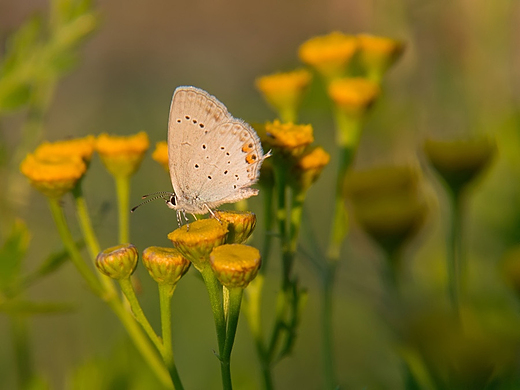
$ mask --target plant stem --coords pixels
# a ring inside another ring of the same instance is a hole
[[[161,353],[162,355],[163,346],[161,341],[153,329],[151,325],[147,319],[140,305],[131,282],[129,278],[118,280],[120,286],[123,293],[127,299],[131,309],[136,319],[141,325],[147,334],[150,339]]]
[[[129,217],[130,211],[129,203],[130,185],[130,181],[129,176],[115,176],[116,184],[116,189],[118,201],[119,234],[119,243],[121,244],[130,243],[129,234]]]
[[[233,346],[237,328],[239,317],[242,298],[243,292],[243,288],[233,288],[229,289],[229,300],[226,335],[226,338],[222,356],[221,355],[222,364],[226,366],[226,374],[229,375],[229,383],[231,383],[231,373],[230,366],[231,354]],[[228,289],[225,286],[224,289]]]
[[[176,390],[182,390],[183,386],[174,361],[172,337],[171,332],[171,298],[175,289],[175,285],[158,284],[159,289],[160,303],[162,338],[163,342],[162,355],[170,374],[173,383]]]
[[[100,297],[103,298],[106,292],[95,275],[87,265],[76,246],[66,222],[64,214],[58,199],[52,198],[48,198],[50,209],[61,239],[70,255],[71,260],[87,283],[91,290]]]
[[[33,359],[31,357],[29,343],[29,334],[27,324],[27,319],[24,315],[16,315],[9,316],[11,332],[12,336],[18,381],[18,388],[23,389],[28,389],[31,381],[34,377]]]
[[[224,313],[222,298],[222,288],[211,268],[209,265],[202,268],[201,273],[208,292],[216,329],[219,352],[218,356],[221,364],[221,372],[223,388],[226,390],[232,389],[231,377],[229,367],[229,365],[225,365],[223,360],[224,348],[226,340],[226,323]]]
[[[76,186],[72,192],[76,205],[76,210],[81,230],[85,240],[92,262],[94,263],[97,256],[101,251],[99,243],[91,223],[90,217],[80,181]],[[98,277],[106,290],[112,294],[116,294],[116,292],[112,279],[105,275],[98,273]]]
[[[270,255],[273,234],[272,230],[273,224],[273,217],[274,213],[273,204],[273,186],[264,186],[262,189],[263,193],[264,205],[264,222],[265,224],[263,245],[261,253],[262,255],[262,265],[260,269],[260,274],[265,274],[267,267]]]
[[[336,262],[330,264],[329,265],[324,272],[322,279],[322,334],[322,350],[323,358],[324,380],[324,389],[330,390],[335,388],[337,384],[336,380],[334,363],[335,361],[334,357],[333,326],[332,320],[333,316],[333,291],[334,283]]]
[[[462,227],[462,199],[460,193],[454,193],[450,193],[450,198],[452,209],[450,219],[450,231],[448,239],[447,264],[448,272],[449,294],[452,307],[456,316],[460,318],[460,304],[462,288],[462,282],[464,268],[464,264],[462,256],[462,236],[463,232]]]

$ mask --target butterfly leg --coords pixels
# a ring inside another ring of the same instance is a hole
[[[203,205],[207,208],[208,212],[212,215],[211,216],[221,223],[222,223],[221,221],[211,209],[207,204],[205,204]]]

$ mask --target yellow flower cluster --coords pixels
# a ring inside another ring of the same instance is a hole
[[[122,136],[114,136],[106,134],[102,134],[97,138],[96,149],[108,171],[113,175],[117,177],[123,177],[132,175],[138,169],[146,151],[149,149],[149,142],[147,134],[143,131],[135,135],[126,137]]]
[[[274,120],[273,122],[267,122],[263,127],[259,126],[259,135],[262,141],[267,148],[273,148],[283,154],[293,155],[298,155],[302,153],[304,149],[314,141],[313,133],[313,129],[311,125],[299,125],[291,123],[283,123],[278,120]]]
[[[162,165],[164,169],[165,169],[168,173],[169,169],[168,146],[166,142],[167,141],[161,141],[156,143],[156,147],[153,153],[152,154],[152,159]]]
[[[86,137],[54,142],[44,142],[37,147],[34,153],[37,157],[42,158],[49,156],[79,156],[86,162],[90,161],[94,151],[95,145],[95,137],[91,135]]]
[[[329,95],[336,105],[338,107],[347,113],[353,115],[362,115],[372,104],[380,94],[380,89],[378,85],[364,78],[340,78],[342,79],[337,79],[330,83],[328,90]]]

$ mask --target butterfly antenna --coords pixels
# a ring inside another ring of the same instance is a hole
[[[142,196],[142,199],[144,199],[148,198],[148,199],[141,203],[131,209],[131,213],[132,213],[139,207],[143,205],[158,199],[162,199],[165,200],[165,195],[171,196],[171,193],[166,191],[161,191],[163,192],[159,192]],[[150,196],[154,196],[150,198],[149,199],[148,197]]]

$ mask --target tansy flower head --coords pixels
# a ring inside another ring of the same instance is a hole
[[[88,137],[52,142],[45,142],[37,147],[34,153],[38,158],[43,158],[47,156],[80,156],[87,164],[90,160],[94,151],[95,141],[95,137],[91,135],[87,136]]]
[[[367,71],[369,79],[379,83],[384,73],[400,56],[404,49],[404,44],[399,41],[384,37],[373,36],[366,34],[360,34],[358,37],[360,52],[360,62]]]
[[[188,270],[191,264],[186,258],[184,258],[178,250],[174,248],[169,248],[155,247],[146,248],[143,252],[142,260],[151,277],[159,284],[175,285]]]
[[[20,166],[21,171],[30,181],[33,186],[45,195],[51,198],[60,198],[66,193],[72,190],[78,181],[86,171],[87,167],[82,158],[78,156],[54,156],[46,155],[40,158],[33,154],[29,154],[22,162]]]
[[[296,114],[305,90],[311,80],[311,73],[303,69],[290,72],[280,73],[260,77],[256,81],[256,85],[258,89],[262,94],[268,103],[277,111],[284,122],[292,122],[296,120]]]
[[[480,138],[461,140],[436,140],[430,139],[426,140],[424,147],[425,152],[428,158],[435,169],[454,193],[458,193],[463,189],[481,173],[489,164],[496,151],[496,145],[494,141],[485,137]]]
[[[343,78],[332,81],[328,88],[328,93],[330,97],[336,105],[338,107],[348,114],[356,116],[361,115],[366,111],[380,94],[380,89],[376,83],[363,78]]]
[[[356,38],[339,32],[333,32],[327,35],[315,37],[310,39],[302,44],[299,49],[299,57],[305,63],[314,67],[329,81],[333,79],[344,75],[348,64],[358,48],[358,42]]]
[[[233,243],[240,244],[245,242],[251,235],[256,225],[256,216],[253,212],[244,211],[216,210],[214,214],[217,219],[228,223],[228,230],[227,243]]]
[[[100,156],[105,166],[110,173],[115,176],[129,176],[136,172],[149,146],[148,136],[144,131],[132,136],[114,136],[106,134],[102,134],[97,138],[96,149]]]
[[[238,244],[227,244],[215,248],[211,253],[210,258],[211,266],[215,274],[222,285],[228,288],[246,288],[249,283],[256,277],[261,264],[260,252],[254,247]]]
[[[161,141],[156,143],[156,147],[152,155],[152,159],[162,165],[164,169],[165,169],[168,173],[169,169],[168,146],[166,142],[167,141]]]
[[[290,177],[293,186],[305,191],[317,180],[325,166],[330,162],[330,156],[322,147],[316,147],[307,151],[298,159],[293,167],[293,173]]]
[[[96,266],[100,272],[109,277],[118,280],[126,279],[130,277],[137,267],[138,257],[138,252],[136,247],[131,244],[123,244],[106,249],[99,253],[95,262]]]
[[[266,149],[273,148],[278,150],[283,154],[295,156],[301,154],[305,148],[314,141],[312,125],[298,125],[291,123],[282,123],[278,120],[275,121],[266,123],[264,127],[259,127],[259,135]]]
[[[220,222],[215,219],[206,219],[198,220],[188,225],[183,226],[168,234],[168,237],[183,256],[190,260],[199,271],[208,264],[209,255],[214,248],[225,243],[226,238],[228,231],[227,222],[223,221]]]

